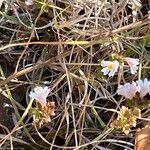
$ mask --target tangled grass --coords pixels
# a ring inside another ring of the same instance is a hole
[[[144,126],[148,122],[149,106],[148,97],[142,104],[141,112],[142,118],[138,119],[136,126],[132,128],[129,134],[125,135],[122,131],[111,126],[111,124],[117,117],[117,113],[120,109],[122,105],[126,105],[126,99],[116,93],[118,85],[140,79],[146,78],[150,79],[149,74],[149,55],[150,34],[149,27],[150,17],[148,11],[150,7],[149,1],[131,0],[123,1],[125,0],[92,0],[34,0],[32,5],[27,6],[23,0],[3,0],[1,5],[0,32],[0,85],[1,89],[0,102],[1,111],[0,124],[1,131],[0,138],[0,146],[4,149],[72,149],[76,150],[81,149],[98,149],[102,150],[125,149],[132,150],[134,148],[136,128]],[[31,108],[36,106],[33,101],[29,101],[29,91],[36,86],[48,86],[51,90],[47,100],[55,103],[55,116],[51,117],[51,122],[43,124],[41,127],[36,126],[32,117]],[[126,57],[138,58],[140,62],[138,73],[132,75],[128,68],[121,70],[112,77],[104,76],[102,71],[101,61],[112,59],[114,55]]]

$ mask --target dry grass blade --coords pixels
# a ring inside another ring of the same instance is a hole
[[[149,103],[150,91],[149,67],[150,31],[149,27],[150,21],[150,17],[149,12],[150,4],[148,0],[57,0],[14,0],[0,0],[0,64],[1,68],[0,83],[0,107],[1,111],[0,120],[0,147],[3,149],[20,149],[20,144],[25,149],[47,149],[51,150],[56,149],[72,149],[76,150],[81,149],[100,149],[104,150],[123,149],[133,150],[134,144],[134,139],[136,138],[135,150],[149,149],[149,126],[142,129],[135,134],[137,127],[141,127],[148,121],[150,101]],[[15,123],[10,126],[10,122]]]

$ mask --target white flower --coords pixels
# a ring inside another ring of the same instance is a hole
[[[107,75],[107,73],[109,77],[114,76],[115,72],[117,72],[119,66],[119,62],[117,60],[113,61],[104,61],[104,59],[101,63],[101,66],[104,67],[104,68],[100,71],[104,73],[104,75]]]
[[[133,7],[137,8],[141,8],[142,6],[141,1],[139,0],[133,0],[132,4],[136,6]]]
[[[33,0],[26,0],[25,3],[27,6],[33,5],[33,3],[34,5]]]
[[[131,74],[135,74],[137,72],[138,68],[137,64],[138,66],[139,64],[139,59],[131,58],[129,57],[125,57],[124,59],[128,64],[130,68],[131,72]]]
[[[138,92],[140,93],[140,97],[143,98],[146,94],[150,93],[150,80],[149,82],[147,78],[146,77],[143,81],[141,80],[136,81],[138,88]]]
[[[138,87],[137,87],[135,82],[133,80],[132,84],[128,83],[124,84],[125,85],[120,85],[118,88],[117,93],[120,95],[124,96],[125,98],[132,99],[135,95],[138,90]]]
[[[34,99],[42,105],[40,106],[46,106],[47,102],[47,100],[46,100],[48,95],[50,91],[50,90],[47,86],[43,87],[38,87],[38,86],[34,88],[33,91],[31,91],[29,95],[31,99],[32,97]]]

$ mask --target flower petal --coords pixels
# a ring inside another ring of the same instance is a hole
[[[39,86],[36,87],[30,92],[29,97],[34,99],[42,105],[40,106],[46,106],[47,102],[47,100],[46,100],[48,95],[50,91],[51,90],[47,87],[37,87]]]
[[[119,66],[119,62],[117,60],[113,61],[104,61],[104,59],[101,63],[101,66],[104,67],[104,68],[100,71],[104,73],[104,75],[108,75],[109,77],[114,76],[114,75],[117,71]]]
[[[120,95],[124,96],[125,98],[132,99],[135,95],[138,90],[138,89],[135,82],[133,80],[132,84],[128,83],[124,84],[125,85],[120,85],[118,88],[117,93]]]
[[[131,74],[135,74],[137,71],[138,70],[138,66],[136,65],[139,65],[139,59],[132,58],[128,57],[125,57],[124,60],[126,61],[130,68],[131,72]]]
[[[138,88],[139,94],[140,92],[140,97],[143,98],[146,94],[150,93],[150,80],[149,82],[147,78],[146,77],[143,81],[141,80],[136,81]]]

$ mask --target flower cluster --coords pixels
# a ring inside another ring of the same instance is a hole
[[[114,76],[115,72],[117,72],[119,66],[119,62],[117,60],[113,61],[104,61],[104,59],[101,63],[101,66],[104,67],[104,68],[100,71],[104,73],[104,75],[107,75],[108,73],[109,77]]]
[[[118,88],[117,92],[118,94],[123,96],[128,99],[133,99],[131,98],[135,97],[136,93],[138,92],[140,94],[140,98],[143,98],[145,95],[150,94],[150,80],[149,82],[147,78],[143,79],[145,80],[139,80],[135,82],[134,81],[131,83],[125,83],[124,85],[120,85]]]
[[[33,119],[37,124],[39,127],[44,123],[50,122],[51,120],[51,118],[50,117],[55,115],[55,102],[52,102],[48,101],[47,103],[47,99],[49,92],[50,94],[50,90],[47,86],[43,87],[38,87],[38,86],[36,87],[30,92],[29,97],[36,100],[37,104],[37,108],[34,108],[32,109]]]
[[[136,127],[136,121],[138,116],[140,119],[141,115],[141,112],[139,108],[135,107],[131,109],[128,108],[124,106],[123,105],[118,113],[118,116],[116,120],[115,120],[111,123],[111,127],[119,129],[123,129],[121,130],[127,135],[129,134],[131,126],[132,127]]]
[[[46,100],[48,95],[50,91],[51,90],[47,87],[38,87],[38,86],[34,88],[33,91],[30,92],[29,97],[34,99],[42,105],[40,106],[46,106],[47,102],[47,100]]]
[[[101,66],[104,68],[100,71],[104,73],[104,75],[108,75],[109,77],[114,76],[115,73],[117,72],[120,65],[118,61],[117,60],[111,61],[104,61],[104,59],[101,63]],[[135,74],[137,72],[139,63],[139,59],[132,58],[128,57],[124,57],[126,58],[123,58],[123,61],[127,63],[130,68],[131,74]]]

